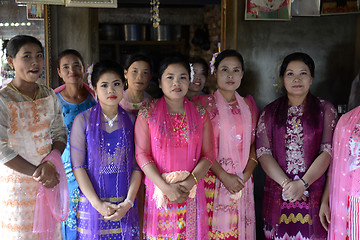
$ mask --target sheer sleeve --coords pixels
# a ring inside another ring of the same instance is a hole
[[[10,127],[10,118],[8,109],[6,103],[4,99],[0,97],[0,148],[0,163],[4,164],[5,163],[11,160],[17,156],[18,154],[9,147],[8,142],[8,130]]]
[[[205,113],[202,117],[203,119],[203,132],[202,145],[200,159],[204,158],[208,160],[212,165],[215,159],[215,148],[213,131],[211,122],[209,116],[208,112],[204,109]]]
[[[271,155],[272,157],[272,152],[269,139],[268,138],[265,122],[265,112],[264,110],[260,116],[257,126],[256,137],[256,152],[257,158],[260,158],[262,155],[267,154]]]
[[[136,158],[135,157],[133,158],[132,171],[140,171],[141,173],[141,170],[139,166],[136,161]]]
[[[88,116],[90,112],[88,110],[84,112],[79,114],[78,114],[73,122],[72,128],[70,134],[70,153],[72,166],[74,169],[77,168],[85,168],[86,166],[86,148],[87,150],[86,135],[87,117],[85,116]]]
[[[323,129],[322,142],[320,148],[320,152],[325,151],[332,155],[332,139],[334,130],[336,126],[336,124],[338,117],[337,112],[335,108],[331,103],[327,101],[323,101],[324,107],[324,124]]]
[[[51,124],[51,138],[53,142],[59,141],[65,143],[66,145],[67,141],[67,131],[66,127],[64,123],[64,119],[61,106],[56,96],[52,90],[51,92],[54,102],[54,118]]]
[[[135,141],[135,157],[138,164],[141,169],[143,169],[147,164],[155,162],[154,161],[151,149],[151,144],[149,130],[149,126],[146,117],[142,115],[140,111],[135,123],[134,139]]]
[[[259,116],[259,111],[257,106],[252,96],[250,95],[249,95],[244,98],[245,101],[248,105],[251,112],[252,124],[252,133],[251,142],[254,143],[255,141],[256,129],[257,123]]]

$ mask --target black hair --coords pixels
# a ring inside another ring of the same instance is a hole
[[[280,68],[280,72],[279,76],[282,77],[284,76],[286,69],[289,63],[293,61],[301,61],[305,63],[308,66],[312,77],[314,77],[315,68],[315,64],[313,60],[308,54],[300,52],[295,52],[291,54],[286,56],[284,59]]]
[[[175,56],[170,56],[163,59],[160,63],[160,64],[158,75],[160,80],[162,76],[165,71],[168,67],[169,65],[174,64],[181,64],[187,71],[190,77],[190,66],[188,61],[184,56],[180,55],[173,55]]]
[[[227,57],[237,57],[241,64],[243,72],[245,70],[244,67],[244,62],[243,58],[241,54],[235,50],[231,49],[227,49],[219,53],[216,57],[214,65],[216,70],[221,62],[223,60]]]
[[[57,58],[58,64],[59,69],[60,67],[60,60],[65,56],[69,55],[73,55],[79,58],[83,66],[85,66],[85,64],[82,56],[77,50],[71,49],[67,49],[63,51],[58,55],[58,60]]]
[[[153,62],[151,58],[145,54],[139,53],[131,55],[126,59],[124,67],[125,70],[128,70],[131,65],[135,62],[139,61],[143,61],[148,63],[150,67],[150,71],[152,74],[153,70]]]
[[[118,74],[120,77],[123,84],[124,82],[124,80],[123,71],[121,67],[117,62],[109,60],[105,60],[107,61],[101,61],[97,63],[93,66],[93,70],[91,76],[91,82],[93,87],[96,88],[97,83],[99,80],[102,74],[106,73],[111,72]]]
[[[32,43],[37,45],[40,47],[41,51],[43,51],[43,47],[40,41],[34,37],[33,36],[25,35],[17,35],[10,39],[6,47],[6,56],[8,57],[15,58],[21,47],[25,45],[25,44]]]
[[[209,69],[208,63],[202,58],[200,57],[194,57],[189,59],[191,60],[189,62],[192,64],[196,64],[194,63],[201,64],[204,70],[204,74],[206,78],[208,77]]]

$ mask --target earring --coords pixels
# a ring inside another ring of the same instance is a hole
[[[124,88],[127,89],[128,87],[128,82],[129,81],[125,80]]]

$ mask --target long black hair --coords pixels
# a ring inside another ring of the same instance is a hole
[[[159,78],[160,80],[162,76],[165,71],[168,67],[169,65],[174,64],[181,64],[187,71],[190,77],[190,67],[189,62],[184,56],[180,55],[176,55],[172,56],[169,56],[163,59],[160,63],[159,72],[158,70]]]
[[[6,56],[8,57],[15,58],[21,47],[25,45],[25,44],[32,43],[37,45],[40,47],[41,51],[43,51],[43,47],[40,41],[34,37],[33,36],[25,35],[17,35],[10,39],[6,47]]]
[[[241,64],[243,72],[245,70],[244,67],[244,62],[243,58],[241,54],[235,50],[231,49],[228,49],[221,52],[216,56],[214,65],[216,70],[221,62],[223,60],[227,57],[237,57]]]
[[[102,74],[106,73],[111,72],[118,74],[120,77],[123,84],[124,82],[124,80],[123,71],[121,67],[117,62],[109,60],[105,60],[107,61],[101,61],[97,63],[93,66],[93,71],[91,74],[91,82],[93,87],[96,88],[97,83],[99,80]]]
[[[294,52],[294,53],[287,55],[284,59],[280,68],[280,72],[279,76],[282,77],[284,76],[286,69],[289,63],[293,61],[301,61],[305,63],[308,66],[312,77],[314,77],[315,68],[315,64],[313,60],[308,54],[300,52]]]
[[[131,65],[135,62],[139,61],[143,61],[148,63],[150,67],[150,71],[152,74],[153,70],[153,62],[151,58],[145,54],[139,53],[135,53],[137,54],[130,55],[126,60],[124,65],[124,69],[127,70],[128,70]]]
[[[57,58],[58,64],[59,69],[60,67],[60,60],[65,56],[69,55],[73,55],[79,58],[83,66],[85,66],[85,64],[82,56],[77,50],[71,49],[67,49],[63,51],[58,55],[58,60]]]

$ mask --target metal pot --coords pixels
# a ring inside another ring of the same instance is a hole
[[[120,35],[121,37],[120,30],[120,25],[116,24],[101,24],[99,30],[99,36],[100,40],[121,40]]]
[[[127,41],[143,41],[148,40],[148,29],[147,25],[139,24],[124,24],[124,40]]]
[[[173,40],[173,36],[172,38],[173,32],[173,26],[171,25],[160,25],[156,28],[154,28],[152,27],[151,35],[151,39],[154,41],[169,41]]]

